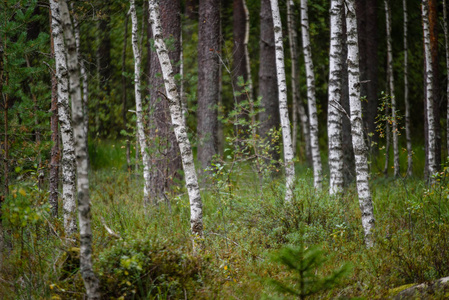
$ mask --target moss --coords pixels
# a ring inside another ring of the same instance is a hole
[[[388,291],[388,295],[392,297],[395,296],[404,290],[411,287],[416,285],[416,283],[410,283],[412,284],[408,284],[404,285],[391,289]]]

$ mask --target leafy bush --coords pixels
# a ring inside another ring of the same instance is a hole
[[[128,242],[124,241],[119,241],[110,248],[103,251],[99,257],[99,274],[103,297],[107,298],[112,297],[114,298],[123,297],[127,299],[134,298],[148,298],[158,296],[164,299],[169,298],[179,299],[192,294],[194,290],[201,286],[201,278],[202,262],[201,258],[190,255],[186,246],[181,246],[166,242],[162,243],[149,240],[133,240]]]

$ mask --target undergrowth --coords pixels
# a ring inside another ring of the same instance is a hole
[[[319,247],[320,266],[310,273],[318,278],[329,278],[339,267],[349,264],[353,268],[331,288],[316,290],[310,298],[387,298],[392,288],[412,283],[428,282],[449,275],[449,237],[448,173],[442,171],[433,187],[416,178],[400,179],[373,178],[371,182],[376,221],[375,246],[368,250],[364,246],[360,212],[354,183],[342,196],[330,197],[325,189],[321,193],[314,189],[310,171],[298,172],[293,202],[284,204],[282,177],[274,175],[265,182],[261,192],[257,176],[251,176],[251,166],[240,164],[240,172],[231,174],[219,184],[202,191],[204,206],[204,248],[195,255],[192,250],[192,242],[189,229],[190,216],[187,194],[182,190],[170,199],[170,205],[163,203],[145,210],[142,200],[142,179],[129,173],[119,164],[107,168],[91,161],[96,166],[91,173],[91,193],[94,241],[94,268],[100,279],[104,299],[273,299],[295,297],[266,282],[287,284],[298,291],[301,282],[296,280],[289,268],[273,258],[273,253],[279,253],[287,246],[299,253]],[[32,184],[17,184],[2,208],[2,257],[0,287],[0,299],[83,299],[84,289],[79,270],[77,243],[68,243],[64,237],[61,219],[50,219],[46,192],[40,191]],[[112,143],[102,147],[112,147]]]

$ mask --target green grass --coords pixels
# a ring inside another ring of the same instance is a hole
[[[281,282],[290,280],[291,275],[287,269],[270,258],[285,245],[309,247],[318,246],[324,251],[326,260],[316,272],[316,276],[325,276],[346,262],[352,265],[352,271],[338,287],[319,293],[313,298],[386,298],[392,289],[407,284],[428,281],[449,275],[449,230],[448,177],[443,176],[437,184],[429,188],[420,178],[396,179],[373,175],[371,182],[376,222],[375,236],[376,242],[372,249],[365,249],[355,184],[350,185],[343,196],[330,198],[326,191],[318,192],[314,190],[310,169],[297,165],[297,178],[294,201],[285,204],[283,200],[283,181],[280,176],[266,179],[261,196],[253,170],[242,164],[229,182],[220,180],[201,192],[204,205],[204,247],[194,256],[189,228],[190,222],[189,202],[183,186],[178,196],[170,198],[170,206],[165,203],[148,207],[142,203],[143,189],[141,178],[127,172],[123,144],[107,142],[90,148],[92,168],[90,179],[93,222],[95,269],[101,280],[103,294],[111,298],[140,299],[177,299],[186,297],[190,299],[253,299],[289,297],[278,293],[268,282],[272,279]],[[6,243],[11,246],[4,251],[0,285],[0,297],[6,299],[35,299],[55,297],[62,299],[81,299],[84,288],[79,272],[73,267],[74,274],[62,276],[63,270],[68,269],[68,250],[74,246],[64,242],[61,220],[52,220],[45,214],[33,223],[28,220],[24,226],[14,226],[4,221]],[[31,208],[41,206],[47,196],[25,188],[26,197],[31,197]],[[122,238],[117,238],[107,233],[106,226]]]

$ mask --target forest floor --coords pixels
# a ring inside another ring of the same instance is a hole
[[[402,289],[416,283],[428,282],[449,275],[449,172],[443,171],[434,185],[429,186],[420,178],[393,179],[374,174],[371,183],[376,223],[374,248],[365,248],[355,184],[350,185],[342,196],[330,198],[325,187],[321,192],[314,189],[311,171],[303,166],[298,166],[294,201],[284,204],[281,176],[266,179],[261,190],[250,166],[242,165],[225,176],[216,175],[206,190],[202,190],[204,222],[204,237],[200,242],[200,249],[194,253],[190,233],[190,213],[188,199],[181,182],[168,197],[169,201],[146,207],[142,203],[142,177],[127,172],[123,148],[118,144],[106,143],[91,151],[91,193],[93,224],[95,270],[100,279],[104,299],[291,299],[309,295],[311,299],[391,298]],[[4,243],[0,279],[0,299],[82,299],[84,289],[77,263],[79,250],[76,243],[68,243],[64,237],[61,219],[51,219],[48,215],[47,192],[38,191],[30,177],[30,182],[13,185],[11,201],[5,203],[3,210],[3,231]],[[445,294],[428,294],[428,298],[443,299]]]

